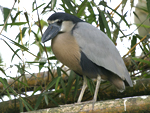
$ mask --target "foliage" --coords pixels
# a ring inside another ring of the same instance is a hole
[[[121,26],[123,22],[128,30],[132,26],[126,18],[127,14],[133,13],[138,17],[136,13],[131,10],[125,12],[126,4],[131,3],[126,0],[122,0],[122,1],[116,8],[112,9],[105,0],[100,0],[102,1],[97,2],[93,0],[60,0],[62,1],[56,0],[52,0],[49,2],[42,1],[37,5],[36,0],[32,4],[32,12],[28,12],[18,9],[20,8],[14,7],[11,9],[1,6],[4,20],[4,22],[0,24],[4,29],[7,33],[7,29],[9,28],[13,30],[16,26],[19,28],[18,35],[15,37],[8,37],[4,35],[0,31],[1,40],[8,46],[13,53],[11,61],[13,61],[15,57],[18,58],[19,62],[13,65],[9,68],[17,67],[18,73],[15,78],[5,73],[6,69],[0,66],[0,71],[6,76],[4,77],[0,77],[0,82],[4,85],[4,90],[0,91],[0,98],[2,101],[2,94],[7,95],[11,100],[11,95],[13,95],[19,99],[20,103],[24,103],[20,105],[20,111],[24,111],[23,107],[25,107],[25,111],[36,110],[39,106],[41,104],[41,100],[44,99],[46,104],[48,105],[50,100],[58,106],[60,105],[52,98],[61,94],[65,94],[65,103],[69,103],[68,100],[69,96],[73,91],[74,97],[74,103],[77,99],[77,94],[79,93],[78,89],[82,86],[82,77],[76,76],[71,70],[71,74],[67,74],[67,71],[62,68],[63,66],[60,67],[61,63],[57,60],[53,54],[50,46],[46,46],[41,43],[41,37],[44,31],[44,28],[48,26],[45,18],[42,18],[42,16],[51,14],[58,11],[65,12],[75,15],[80,18],[94,25],[107,34],[109,38],[113,41],[114,44],[117,44],[117,38],[122,40],[128,38],[131,46],[128,53],[124,57],[130,56],[132,60],[131,61],[134,66],[126,66],[129,67],[136,67],[136,69],[131,72],[132,76],[132,79],[137,79],[135,70],[139,70],[141,72],[137,74],[142,76],[140,78],[149,78],[148,69],[143,68],[144,63],[150,66],[150,62],[143,58],[150,58],[149,51],[149,46],[148,41],[143,41],[146,36],[142,37],[137,34],[135,34],[135,30],[129,34],[125,33],[123,28]],[[36,77],[31,71],[33,66],[39,67],[36,73],[40,73],[44,70],[48,70],[52,76],[52,81],[48,83],[44,83],[39,86],[33,86],[32,95],[35,95],[40,90],[40,94],[36,101],[35,105],[31,105],[22,97],[23,95],[28,96],[27,94],[29,86],[26,79],[25,74],[29,74],[32,76]],[[144,55],[138,58],[136,56],[136,48],[138,44]],[[93,94],[94,88],[95,86],[93,81],[88,80],[88,85],[90,89],[91,94]],[[5,77],[13,79],[16,81],[9,85],[7,81]],[[15,89],[11,86],[16,82],[20,83],[17,89]],[[35,58],[31,61],[26,60],[26,55],[29,57],[33,57]],[[58,77],[54,76],[53,70],[57,70]],[[62,76],[62,72],[67,78],[67,83]],[[114,14],[119,18],[119,21],[115,21]],[[37,14],[35,18],[31,16],[33,12]],[[36,49],[37,53],[30,48],[34,46]],[[133,8],[133,0],[130,5],[131,9]],[[147,0],[147,5],[150,6],[150,1]],[[25,21],[20,21],[20,18],[24,18]],[[150,10],[148,6],[148,13],[150,16]],[[19,0],[14,4],[19,4]],[[18,48],[16,50],[12,44]],[[50,94],[54,94],[55,95],[47,96]],[[117,11],[121,9],[121,12]],[[142,27],[142,24],[138,25]],[[0,58],[0,64],[1,62],[1,56]],[[21,90],[24,89],[24,92]],[[39,14],[39,10],[41,11]]]

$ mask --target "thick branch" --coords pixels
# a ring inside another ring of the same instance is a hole
[[[134,113],[136,112],[141,113],[150,112],[150,96],[145,96],[147,97],[137,97],[121,99],[113,100],[102,101],[96,102],[94,106],[94,110],[92,111],[92,102],[89,103],[89,102],[78,104],[71,104],[60,106],[62,107],[51,108],[40,110],[28,112],[29,113],[46,113],[44,112],[53,113],[84,113],[88,113],[86,112],[94,113],[92,112],[100,113],[124,113],[122,112],[131,113],[131,112]]]

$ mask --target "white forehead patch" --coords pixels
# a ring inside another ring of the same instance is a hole
[[[52,21],[48,20],[48,24],[51,24],[56,22],[60,19],[57,19]]]

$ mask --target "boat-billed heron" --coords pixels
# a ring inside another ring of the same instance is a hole
[[[108,37],[107,35],[103,33],[103,32],[92,25],[88,23],[73,15],[65,13],[62,13],[58,12],[60,13],[55,13],[51,15],[48,19],[48,23],[49,25],[42,37],[42,41],[43,43],[47,41],[52,39],[51,44],[52,50],[58,60],[67,66],[76,73],[81,76],[83,76],[83,86],[81,90],[81,92],[78,99],[78,103],[81,102],[84,92],[87,86],[87,82],[86,77],[91,78],[97,78],[97,81],[94,95],[93,102],[95,103],[97,99],[97,96],[101,80],[107,80],[111,82],[118,90],[123,91],[125,88],[125,84],[126,84],[132,87],[132,82],[126,67],[118,51],[113,43]]]

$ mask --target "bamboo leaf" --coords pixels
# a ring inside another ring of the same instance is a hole
[[[48,96],[46,95],[44,95],[45,102],[48,106],[49,101],[48,103]]]
[[[55,89],[56,90],[57,90],[61,77],[62,76],[59,76],[56,82]]]
[[[47,97],[57,106],[59,106],[57,102],[50,96]]]
[[[61,70],[58,66],[57,68],[57,73],[60,78],[61,76]]]
[[[58,76],[55,78],[47,85],[46,90],[49,90],[56,82],[58,78]]]
[[[135,58],[131,58],[134,60],[139,61],[143,63],[145,63],[149,65],[150,65],[150,62],[146,60],[134,57]]]
[[[91,79],[86,78],[87,80],[87,84],[89,89],[91,93],[92,96],[94,93],[94,88],[92,84],[91,83]]]
[[[11,46],[4,40],[3,40],[14,53],[15,54],[16,54],[18,58],[22,61],[22,60],[18,54],[16,53],[15,52]]]
[[[42,99],[43,99],[43,94],[41,93],[38,98],[34,107],[34,110],[37,110],[40,104]]]
[[[36,88],[33,92],[31,96],[32,96],[38,91],[42,89],[42,87],[40,86]]]
[[[147,0],[147,7],[149,15],[150,15],[150,0]]]
[[[57,0],[51,0],[51,9],[54,9],[55,5],[56,7]]]
[[[21,29],[22,33],[21,31],[22,37],[24,37],[25,33],[28,28],[27,27],[23,27],[22,31]],[[18,43],[21,41],[20,32],[19,32],[15,39],[19,38],[18,39]]]
[[[126,7],[127,1],[127,0],[122,0],[122,12],[123,12],[125,5]]]
[[[76,14],[75,9],[72,5],[70,0],[62,0],[67,6],[70,11],[72,11],[75,16]]]
[[[103,24],[105,27],[106,28],[108,37],[111,39],[111,33],[109,28],[108,23],[106,20],[104,13],[101,11],[99,13],[102,19],[103,23]],[[101,24],[101,23],[100,22],[100,24]]]
[[[131,48],[135,45],[137,41],[137,37],[134,35],[131,41]],[[136,48],[135,47],[131,53],[131,56],[134,57],[135,57],[135,52]]]
[[[24,104],[26,109],[27,109],[27,111],[33,110],[32,111],[34,110],[28,102],[24,99],[20,97],[20,98]]]
[[[18,16],[22,11],[18,11],[14,17],[11,16],[12,22],[13,23],[15,23],[16,19]]]
[[[0,71],[4,74],[6,75],[5,71],[0,67]]]
[[[64,95],[66,95],[66,86],[62,78],[61,78],[60,82],[63,89]]]
[[[8,8],[2,7],[3,14],[4,18],[4,24],[6,20],[9,15],[10,9]],[[5,26],[5,32],[7,29],[7,22]]]
[[[0,34],[9,40],[15,45],[19,47],[25,51],[29,50],[27,49],[29,48],[24,47],[26,46],[21,45],[18,43],[12,40],[4,35]],[[9,45],[8,42],[7,44]]]
[[[16,22],[14,23],[8,23],[5,25],[12,25],[10,26],[16,25],[17,26],[26,24],[28,22]],[[4,26],[4,24],[0,24],[0,26]]]
[[[69,79],[68,77],[68,82],[66,90],[66,93],[65,98],[66,96],[65,100],[67,101],[69,95],[71,91],[72,85],[75,78],[75,74],[72,70],[70,73]]]
[[[79,80],[80,76],[76,75],[76,80],[74,92],[74,101],[76,98],[79,87]]]
[[[35,11],[44,5],[46,4],[44,3],[42,4],[36,8],[31,11],[33,12]]]
[[[19,105],[20,111],[21,112],[23,112],[23,106],[22,101],[19,97],[19,101],[20,107]]]
[[[56,57],[54,56],[52,56],[47,59],[49,60],[56,60]]]
[[[17,49],[14,53],[11,59],[11,62],[16,54],[20,49]]]
[[[119,30],[123,35],[125,38],[125,35],[120,28],[114,21],[111,17],[110,14],[106,13],[106,14],[109,18],[111,22],[115,25],[118,30],[119,28]]]
[[[78,7],[77,16],[80,17],[84,14],[84,11],[87,5],[87,0],[84,0],[80,6]]]

